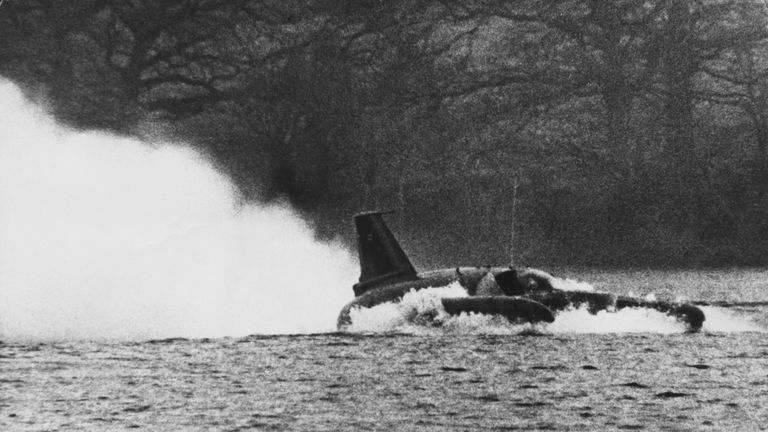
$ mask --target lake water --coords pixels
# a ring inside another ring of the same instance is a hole
[[[764,430],[768,424],[768,340],[764,331],[768,317],[765,307],[705,308],[708,317],[702,332],[691,334],[667,316],[652,311],[630,310],[593,316],[583,311],[568,311],[550,326],[516,326],[497,319],[475,316],[449,319],[437,327],[404,321],[390,306],[358,316],[358,328],[352,332],[208,339],[172,339],[149,341],[103,341],[7,342],[0,346],[0,430],[118,430],[134,428],[156,430],[592,430]],[[727,271],[719,272],[652,272],[643,276],[635,272],[574,272],[578,277],[592,277],[599,289],[616,283],[639,296],[670,289],[685,296],[695,289],[706,299],[760,299],[762,271]],[[651,280],[667,281],[663,288]],[[424,303],[424,296],[410,302]]]

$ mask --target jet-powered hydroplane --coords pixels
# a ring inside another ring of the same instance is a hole
[[[365,212],[354,216],[357,233],[361,275],[358,283],[353,286],[355,298],[340,311],[336,326],[342,330],[351,324],[350,311],[354,308],[369,308],[387,302],[397,302],[411,290],[442,287],[458,282],[466,291],[469,296],[440,299],[447,314],[476,313],[504,316],[511,322],[554,322],[558,313],[569,308],[586,307],[592,315],[604,310],[612,311],[630,307],[654,309],[670,315],[687,324],[690,331],[699,331],[705,319],[704,313],[695,304],[645,300],[640,298],[591,291],[569,291],[553,288],[553,277],[543,271],[532,269],[516,269],[509,267],[461,267],[423,272],[417,272],[385,223],[382,216],[385,212]]]

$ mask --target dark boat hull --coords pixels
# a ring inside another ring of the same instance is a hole
[[[570,308],[586,307],[592,315],[605,310],[617,310],[632,307],[653,309],[673,316],[688,326],[689,330],[695,332],[702,328],[705,316],[702,310],[693,304],[682,304],[670,302],[652,301],[626,296],[616,296],[608,293],[581,291],[532,292],[524,296],[477,296],[446,298],[441,299],[442,305],[449,315],[459,315],[463,313],[477,313],[503,316],[512,322],[554,322],[557,313]],[[338,317],[337,325],[340,330],[351,324],[350,310],[355,307],[369,308],[385,302],[398,301],[407,292],[422,287],[414,287],[412,283],[404,283],[369,292],[345,306]]]
[[[616,310],[628,307],[651,308],[674,316],[687,324],[692,331],[700,330],[705,318],[703,312],[694,305],[652,301],[589,291],[566,291],[554,288],[552,276],[543,271],[529,268],[519,269],[508,267],[459,267],[418,273],[382,219],[382,212],[375,211],[361,213],[355,216],[361,271],[360,281],[352,287],[356,297],[340,311],[336,325],[340,330],[351,324],[351,310],[359,308],[370,308],[385,302],[397,302],[410,291],[434,287],[443,287],[458,283],[469,297],[449,298],[441,299],[443,307],[448,314],[474,313],[500,315],[512,321],[543,322],[553,322],[555,313],[568,309],[586,306],[592,314],[605,310]]]

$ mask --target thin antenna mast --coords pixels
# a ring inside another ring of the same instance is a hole
[[[518,185],[518,177],[515,177],[514,180],[511,215],[512,217],[511,225],[510,246],[510,266],[513,267],[515,266],[515,250],[516,218],[517,195]]]

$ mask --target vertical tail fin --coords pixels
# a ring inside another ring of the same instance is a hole
[[[382,218],[383,212],[365,212],[354,216],[356,226],[361,273],[359,282],[352,287],[356,296],[361,295],[372,288],[384,284],[417,279],[416,271],[411,263]]]

